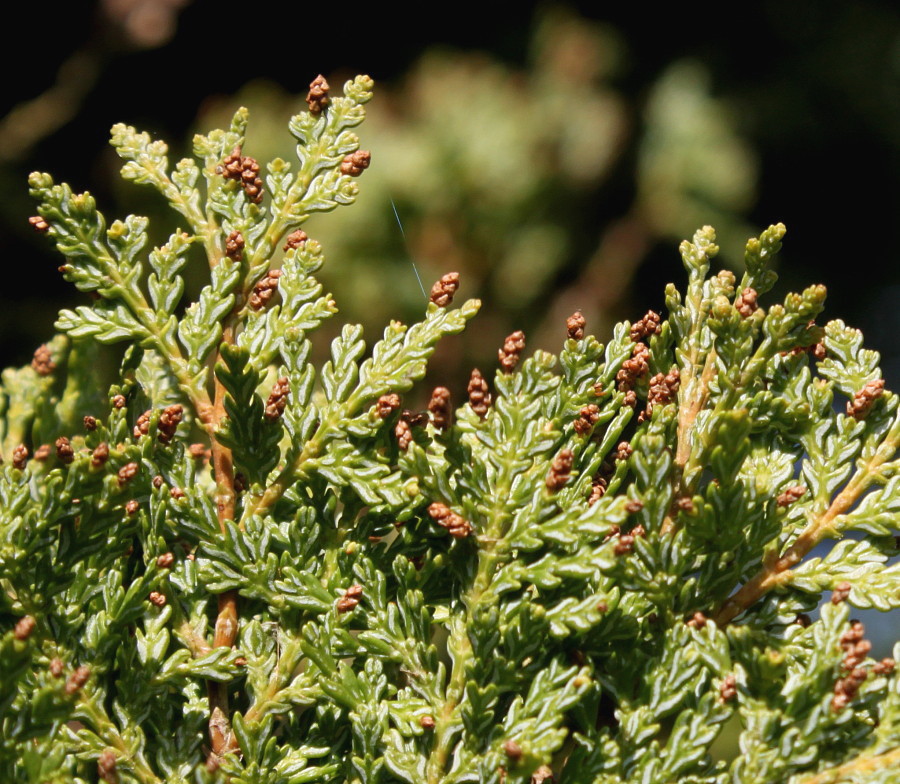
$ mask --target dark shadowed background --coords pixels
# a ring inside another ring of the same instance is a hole
[[[357,206],[311,220],[307,230],[324,242],[329,261],[325,276],[346,316],[378,330],[389,317],[414,318],[422,299],[409,262],[414,257],[426,283],[452,268],[463,272],[463,294],[486,300],[480,326],[446,363],[452,369],[469,359],[488,365],[507,331],[524,328],[531,347],[557,348],[564,333],[560,319],[579,306],[601,339],[612,322],[661,306],[663,283],[682,278],[676,242],[705,222],[719,229],[725,263],[737,264],[745,237],[778,220],[788,224],[778,297],[789,289],[823,281],[831,292],[827,313],[865,329],[869,344],[883,352],[889,382],[898,380],[898,186],[900,182],[900,12],[894,3],[801,1],[745,3],[737,25],[729,12],[694,12],[681,6],[652,12],[637,4],[518,4],[515,14],[485,15],[486,4],[431,5],[428,21],[380,4],[361,10],[252,2],[233,14],[211,0],[106,0],[55,5],[35,26],[33,58],[4,49],[5,101],[0,122],[0,252],[6,270],[0,321],[1,364],[26,363],[36,345],[50,337],[55,310],[79,299],[55,271],[60,260],[26,222],[33,211],[24,180],[36,168],[96,194],[105,213],[115,217],[130,211],[166,216],[152,193],[116,180],[117,160],[105,142],[112,123],[124,120],[171,142],[173,161],[187,153],[192,132],[224,122],[240,102],[251,108],[250,155],[292,154],[284,120],[300,108],[310,79],[322,71],[335,87],[355,72],[369,72],[379,84],[361,139],[373,156]],[[391,200],[404,219],[406,243],[394,222]],[[158,241],[176,227],[158,220]]]

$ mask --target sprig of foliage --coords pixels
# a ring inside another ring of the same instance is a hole
[[[744,278],[709,270],[718,248],[709,227],[681,246],[688,287],[666,289],[667,319],[654,313],[617,327],[604,347],[573,313],[559,356],[540,351],[523,360],[521,332],[509,336],[491,381],[474,371],[467,403],[453,410],[447,389],[435,389],[426,412],[404,410],[401,397],[423,378],[438,341],[463,330],[480,303],[451,307],[459,276],[447,275],[435,285],[422,322],[390,325],[370,348],[357,325],[344,324],[321,365],[314,345],[337,306],[314,277],[324,260],[321,246],[299,228],[310,214],[352,201],[369,158],[356,136],[372,81],[358,76],[334,99],[321,76],[310,86],[309,109],[291,120],[300,166],[277,160],[263,170],[242,151],[249,113],[239,110],[229,129],[195,138],[194,157],[170,166],[165,145],[123,124],[112,129],[126,178],[156,188],[185,223],[160,247],[146,252],[148,221],[135,215],[108,225],[92,198],[37,173],[30,180],[40,208],[33,225],[48,233],[66,259],[60,270],[93,301],[59,315],[59,336],[37,352],[31,367],[3,372],[0,425],[4,463],[0,471],[0,769],[15,782],[267,782],[461,783],[768,782],[889,781],[900,755],[900,687],[891,658],[873,662],[861,623],[849,621],[849,606],[887,610],[900,606],[897,550],[900,413],[859,333],[840,322],[817,326],[826,291],[817,285],[764,309],[758,299],[776,283],[771,264],[785,231],[779,223],[748,242]],[[119,377],[102,403],[92,385],[92,341],[127,343]],[[739,726],[741,751],[733,760],[717,759],[714,744],[725,726]],[[206,258],[209,280],[191,300],[181,272]],[[831,592],[816,621],[807,616]]]

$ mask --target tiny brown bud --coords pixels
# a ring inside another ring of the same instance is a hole
[[[233,261],[238,262],[242,259],[245,242],[241,232],[232,230],[226,239],[225,246],[225,256],[229,258]]]
[[[450,391],[444,387],[436,387],[433,391],[428,406],[428,410],[431,414],[432,422],[436,430],[443,431],[450,427],[452,423],[452,409]]]
[[[434,728],[435,724],[435,720],[433,716],[427,714],[420,716],[419,721],[420,726],[424,729],[429,730]]]
[[[632,325],[630,331],[630,338],[635,343],[654,334],[659,334],[660,330],[660,317],[658,313],[650,310],[639,320]]]
[[[273,422],[280,418],[285,410],[287,401],[290,391],[289,379],[286,377],[281,377],[276,382],[267,400],[264,412],[264,416],[267,421]]]
[[[126,513],[130,516],[133,516],[139,509],[139,504],[136,500],[132,499],[126,503],[125,508]]]
[[[20,640],[25,640],[30,636],[36,625],[36,622],[33,616],[25,615],[15,624],[14,633],[15,639]]]
[[[359,601],[363,594],[363,586],[356,584],[349,587],[338,601],[336,607],[338,613],[344,613],[353,610],[359,603]]]
[[[98,757],[97,765],[99,778],[107,784],[119,784],[120,780],[117,770],[117,757],[114,751],[110,749],[105,749]]]
[[[593,480],[590,495],[587,503],[592,506],[600,500],[605,493],[608,486],[608,482],[605,478],[597,476]]]
[[[441,277],[433,286],[430,293],[430,301],[440,307],[446,307],[451,303],[456,292],[459,286],[460,276],[458,272],[450,272]]]
[[[831,603],[836,605],[841,603],[848,598],[851,590],[851,584],[845,581],[842,581],[835,586],[831,599]]]
[[[401,451],[405,451],[413,441],[413,434],[409,423],[403,419],[399,419],[394,429],[394,433]]]
[[[246,478],[242,472],[236,472],[234,479],[234,489],[236,493],[242,493],[246,491],[247,487],[247,482]]]
[[[737,686],[736,677],[732,674],[728,674],[723,680],[720,686],[720,698],[722,702],[730,702],[737,694]]]
[[[596,611],[600,613],[605,613],[609,610],[608,603],[604,600],[600,600],[595,607]]]
[[[320,73],[313,81],[310,85],[308,94],[306,100],[309,110],[313,114],[320,114],[329,103],[328,95],[330,88],[329,84]]]
[[[57,459],[64,464],[68,465],[72,463],[74,459],[74,451],[68,438],[62,436],[57,439],[55,443]]]
[[[379,418],[386,419],[395,411],[399,409],[401,405],[401,398],[397,393],[392,393],[381,396],[376,403],[376,413]]]
[[[804,613],[800,613],[795,617],[795,622],[803,628],[807,628],[811,625],[811,620],[810,616]]]
[[[511,761],[515,762],[522,758],[523,751],[520,745],[515,741],[510,739],[504,742],[502,748]]]
[[[598,420],[600,415],[600,410],[598,406],[592,403],[581,408],[579,418],[574,421],[573,426],[577,434],[583,436],[589,434]]]
[[[102,467],[108,460],[110,452],[108,444],[106,442],[102,442],[92,451],[91,462],[92,467],[97,468]]]
[[[622,441],[617,446],[615,451],[612,456],[615,461],[624,461],[631,457],[633,453],[633,448],[628,441]]]
[[[827,354],[826,348],[823,342],[819,342],[814,345],[811,350],[813,355],[817,361],[821,361],[825,359]]]
[[[163,569],[170,569],[174,563],[174,554],[171,552],[167,552],[162,554],[157,558],[156,563],[157,567]]]
[[[283,248],[284,252],[292,249],[297,249],[300,245],[308,240],[308,235],[303,231],[298,229],[287,236],[286,243]]]
[[[65,693],[71,696],[80,690],[90,677],[91,671],[87,665],[82,665],[72,672],[68,678],[65,687]]]
[[[114,408],[119,409],[123,409],[126,405],[126,399],[124,395],[118,394],[112,398],[112,404]]]
[[[46,343],[35,350],[31,364],[31,366],[39,376],[50,376],[56,368],[55,362],[53,362],[50,350]]]
[[[181,488],[176,486],[170,489],[170,495],[173,499],[178,500],[182,499],[186,497],[185,491]]]
[[[623,534],[618,537],[614,550],[615,555],[620,556],[632,552],[634,544],[634,536],[627,534]]]
[[[688,513],[692,513],[695,511],[695,507],[692,498],[687,496],[683,496],[678,498],[676,502],[676,507],[680,510]]]
[[[472,409],[480,418],[484,419],[487,415],[491,402],[491,396],[487,382],[477,368],[472,371],[468,387],[468,392],[469,404]]]
[[[49,230],[50,226],[44,218],[40,215],[29,217],[28,222],[37,232],[44,233]]]
[[[340,165],[340,170],[342,174],[354,177],[360,176],[363,171],[369,167],[371,160],[371,155],[369,151],[363,150],[357,150],[344,158]]]
[[[34,454],[33,459],[42,462],[47,460],[50,456],[51,452],[51,448],[49,444],[43,444],[38,446]]]
[[[852,402],[848,402],[847,407],[847,415],[852,417],[857,420],[864,419],[871,409],[877,399],[883,395],[885,383],[883,379],[875,379],[875,380],[867,382],[863,389],[856,393]]]
[[[162,475],[155,475],[152,480],[152,485],[155,489],[159,489],[164,485],[165,481]]]
[[[98,424],[96,418],[87,414],[83,419],[84,428],[88,431],[96,431]]]
[[[156,591],[152,591],[149,595],[149,600],[153,605],[157,607],[162,607],[166,605],[167,600],[165,595],[161,593]]]
[[[874,665],[872,670],[878,675],[888,675],[892,673],[897,663],[893,659],[888,657],[883,659]]]
[[[703,612],[697,611],[687,623],[687,626],[698,629],[702,629],[706,626],[708,619]]]
[[[183,417],[183,406],[179,404],[174,404],[167,407],[160,413],[157,426],[158,432],[157,437],[160,442],[166,444],[170,443],[176,434],[177,428]]]
[[[639,500],[630,500],[625,503],[624,510],[629,514],[635,514],[643,509],[643,503]]]
[[[249,299],[250,307],[256,311],[260,310],[267,306],[269,302],[274,296],[278,288],[278,283],[282,273],[280,269],[271,270],[256,283]]]
[[[55,679],[61,677],[64,671],[64,664],[61,659],[55,658],[51,660],[49,666],[49,670],[51,674]]]
[[[444,504],[436,502],[429,505],[427,512],[438,525],[447,529],[453,538],[465,538],[472,532],[471,524]]]
[[[747,287],[736,297],[734,305],[742,317],[746,319],[758,309],[758,292],[752,288]]]
[[[247,660],[244,656],[240,656],[235,658],[234,665],[240,667],[245,667],[247,664]]]
[[[130,462],[123,466],[118,472],[117,476],[119,485],[123,486],[133,479],[139,471],[139,465],[135,462]]]
[[[776,502],[777,506],[783,508],[791,505],[801,498],[806,492],[806,487],[802,485],[795,485],[790,487],[789,487],[777,497]]]
[[[502,348],[498,350],[498,356],[502,371],[508,374],[513,372],[520,358],[521,353],[524,349],[525,345],[525,336],[523,331],[517,330],[506,337]]]
[[[579,310],[569,316],[566,322],[567,333],[568,339],[579,340],[583,339],[586,321],[581,311]]]
[[[20,470],[24,469],[26,465],[29,453],[27,447],[23,444],[21,444],[13,449],[12,458],[12,463],[14,467]]]
[[[574,453],[568,449],[562,449],[553,459],[550,470],[545,480],[545,485],[550,492],[558,492],[568,481],[570,477],[574,459]]]

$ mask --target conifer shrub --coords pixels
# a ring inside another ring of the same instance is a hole
[[[362,122],[373,82],[357,76],[337,98],[321,76],[310,85],[309,110],[290,119],[299,162],[260,164],[242,152],[248,112],[238,111],[229,129],[194,138],[194,156],[170,165],[165,144],[122,124],[111,133],[126,179],[156,188],[178,215],[181,227],[148,252],[148,220],[134,215],[107,223],[92,197],[37,173],[29,181],[40,207],[32,222],[62,253],[61,273],[91,300],[58,316],[59,335],[37,350],[30,366],[3,372],[0,415],[0,770],[4,781],[289,784],[707,782],[892,782],[900,765],[900,689],[892,658],[877,660],[852,609],[900,607],[898,450],[899,409],[860,333],[838,321],[818,323],[826,291],[819,285],[764,306],[785,227],[774,225],[747,243],[743,276],[710,269],[718,248],[708,226],[681,245],[687,287],[667,286],[664,310],[618,326],[604,347],[577,312],[560,327],[560,353],[526,352],[524,332],[514,332],[499,349],[497,370],[476,369],[454,389],[434,388],[425,411],[403,406],[440,339],[463,331],[480,303],[454,304],[460,277],[451,271],[434,284],[421,322],[391,323],[369,348],[353,323],[339,329],[326,362],[316,361],[312,343],[338,310],[314,276],[324,261],[322,247],[300,227],[310,215],[352,202],[370,158],[352,129]],[[125,344],[114,386],[97,391],[95,343]],[[710,750],[726,723],[739,733],[740,752],[728,759]],[[182,274],[187,265],[209,270],[205,286],[190,298]]]

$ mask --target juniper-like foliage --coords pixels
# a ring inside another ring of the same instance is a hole
[[[108,224],[91,198],[38,173],[30,178],[39,213],[32,221],[63,254],[62,274],[93,300],[59,315],[59,336],[37,351],[32,366],[3,373],[0,488],[0,758],[3,781],[269,784],[650,783],[896,782],[900,758],[900,688],[892,659],[873,661],[862,623],[850,621],[851,609],[900,607],[900,567],[891,564],[900,514],[898,398],[883,388],[877,357],[842,321],[816,324],[826,294],[820,285],[763,308],[759,300],[775,283],[770,264],[785,231],[777,224],[747,244],[744,276],[709,271],[717,249],[709,227],[681,246],[688,286],[666,289],[666,313],[619,325],[604,348],[574,313],[558,356],[539,351],[525,359],[522,332],[505,341],[496,375],[472,373],[466,403],[453,409],[448,389],[435,389],[426,413],[404,410],[401,396],[422,378],[437,341],[464,328],[480,303],[452,304],[459,277],[449,273],[436,284],[422,322],[390,325],[370,349],[357,326],[344,325],[320,367],[310,342],[337,309],[315,278],[323,249],[299,227],[310,214],[351,202],[369,158],[351,129],[362,121],[373,82],[359,76],[334,98],[321,78],[310,89],[309,110],[291,119],[299,164],[275,160],[264,170],[242,151],[248,112],[240,109],[229,129],[194,138],[194,156],[170,166],[164,144],[121,124],[111,134],[127,179],[156,188],[180,216],[181,226],[162,246],[146,251],[148,220],[134,215]],[[95,392],[93,342],[126,344],[119,377],[104,399]],[[733,760],[710,752],[725,724],[741,738]],[[185,266],[209,267],[206,285],[186,303]]]

